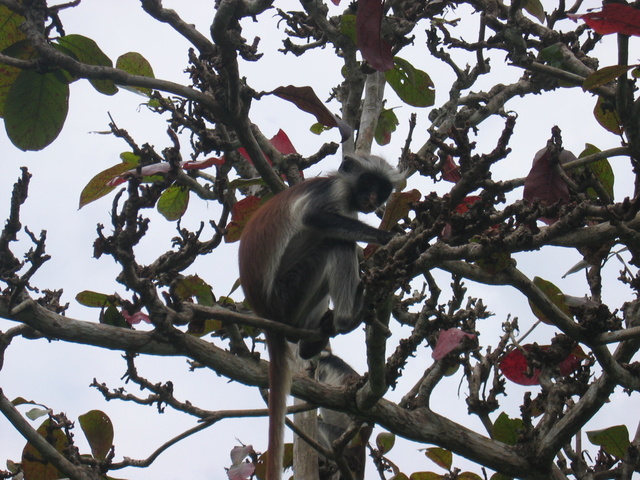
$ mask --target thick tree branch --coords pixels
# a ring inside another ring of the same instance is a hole
[[[198,31],[193,24],[188,24],[172,9],[163,8],[161,0],[141,0],[142,9],[158,21],[169,24],[170,26],[184,37],[204,55],[211,55],[215,49],[214,44]]]

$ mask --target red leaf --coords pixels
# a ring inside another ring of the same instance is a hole
[[[205,160],[197,161],[187,161],[181,163],[181,167],[185,170],[198,169],[198,170],[207,168],[213,165],[218,166],[222,166],[224,163],[224,158],[215,157],[211,157]]]
[[[286,133],[281,129],[280,129],[274,137],[270,139],[270,143],[283,155],[297,153],[297,152]]]
[[[270,142],[280,153],[285,154],[297,153],[296,149],[292,144],[289,138],[281,128],[276,135],[270,139]],[[244,148],[240,147],[238,151],[247,161],[253,165],[253,162]],[[273,165],[273,163],[269,157],[263,152],[263,155],[270,165]]]
[[[384,215],[379,228],[389,231],[403,218],[411,211],[411,202],[418,202],[422,196],[421,192],[415,188],[409,191],[399,192],[393,192],[386,203]]]
[[[552,165],[551,158],[551,154],[548,148],[545,148],[536,153],[532,167],[525,180],[524,187],[523,198],[528,201],[533,202],[538,201],[547,206],[553,205],[557,203],[567,203],[570,198],[568,187],[563,178],[559,175],[556,165]]]
[[[228,470],[227,476],[229,480],[248,480],[252,477],[255,472],[255,465],[252,463],[244,462],[239,464],[231,466]]]
[[[231,459],[233,465],[238,465],[243,462],[245,458],[256,454],[252,446],[253,445],[245,445],[241,446],[234,446],[230,454]]]
[[[280,129],[276,135],[270,139],[270,142],[274,147],[277,150],[282,154],[288,154],[297,153],[297,152],[286,133],[281,129]],[[253,165],[253,162],[246,151],[246,149],[242,147],[238,148],[238,153],[242,155],[249,163]],[[273,165],[272,160],[263,151],[263,156],[267,161],[269,165]],[[303,179],[304,177],[303,173],[301,170],[300,174]],[[282,178],[285,178],[284,174]]]
[[[467,338],[472,339],[476,339],[476,335],[467,333],[455,328],[451,328],[440,332],[436,346],[432,353],[432,358],[437,361],[444,357],[456,348]]]
[[[459,214],[463,214],[468,212],[471,205],[472,205],[482,198],[479,196],[466,196],[462,201],[462,202],[455,207],[454,212]]]
[[[527,386],[538,384],[538,378],[540,373],[540,369],[533,369],[533,371],[528,374],[528,364],[527,359],[523,353],[518,349],[514,349],[503,357],[499,364],[500,370],[507,379],[517,384]],[[531,349],[531,345],[527,345],[522,348],[527,351]]]
[[[448,181],[453,183],[457,183],[461,179],[460,168],[455,162],[451,155],[447,155],[445,163],[442,168],[442,176],[443,180]]]
[[[640,11],[629,6],[618,3],[608,3],[598,12],[591,12],[579,15],[569,15],[573,20],[581,19],[598,34],[604,35],[613,33],[640,36]]]
[[[250,196],[236,202],[232,208],[232,221],[246,223],[257,209],[258,209],[262,201],[260,197],[254,196]]]
[[[293,103],[302,110],[312,114],[322,124],[329,127],[333,127],[337,126],[336,118],[328,109],[324,103],[319,99],[311,87],[307,86],[301,87],[291,85],[284,87],[278,87],[271,92],[277,96]]]
[[[380,0],[358,0],[356,19],[356,31],[357,45],[364,58],[372,67],[378,71],[386,71],[392,69],[394,65],[391,46],[381,38],[381,28],[384,6],[384,2]]]
[[[239,149],[238,147],[238,153],[244,157],[251,165],[253,165],[253,161],[251,159],[249,155],[244,147],[240,147]],[[269,165],[273,165],[273,164],[270,158],[263,152],[264,157],[267,161]]]
[[[236,202],[232,208],[232,220],[227,226],[227,232],[225,235],[225,243],[232,243],[239,240],[242,232],[245,226],[253,214],[261,206],[262,199],[256,196],[249,196]]]
[[[149,324],[152,323],[148,315],[140,311],[133,313],[135,314],[131,314],[125,309],[121,309],[121,313],[125,320],[131,325],[138,324],[142,321]]]
[[[528,369],[528,363],[525,354],[519,349],[514,349],[508,353],[500,360],[499,367],[504,376],[511,381],[518,384],[526,386],[535,385],[539,383],[538,379],[541,372],[538,368],[532,369]],[[581,347],[577,346],[567,357],[558,364],[558,367],[561,375],[565,376],[570,374],[577,370],[582,360],[587,357]],[[533,347],[531,344],[521,347],[526,351],[530,351]],[[550,346],[540,346],[541,351],[547,350]]]
[[[578,344],[573,350],[559,365],[559,368],[561,375],[565,376],[570,374],[574,372],[579,368],[581,361],[589,358]]]
[[[318,122],[328,127],[338,127],[344,143],[352,134],[352,129],[347,123],[335,116],[317,96],[311,87],[307,86],[301,87],[291,85],[284,87],[278,87],[270,93],[293,103],[300,109],[315,116]]]
[[[469,211],[469,207],[481,199],[481,196],[468,196],[463,199],[460,204],[458,204],[454,209],[452,213],[463,214]],[[452,227],[450,223],[446,223],[441,232],[441,238],[445,240],[450,240],[452,233]]]

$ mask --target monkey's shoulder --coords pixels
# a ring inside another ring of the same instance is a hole
[[[342,198],[342,196],[335,194],[340,190],[339,185],[339,181],[334,177],[316,177],[297,184],[272,198],[275,204],[274,207],[286,208],[289,214],[293,217],[299,218],[312,210],[324,210],[336,208],[336,198]]]
[[[249,241],[255,250],[257,244],[264,244],[270,248],[274,248],[272,239],[278,239],[278,245],[286,244],[295,236],[312,244],[323,235],[317,228],[310,228],[309,219],[323,213],[329,213],[344,214],[346,209],[345,195],[338,194],[341,190],[340,181],[333,176],[308,179],[277,194],[258,209],[244,228],[241,240]],[[253,236],[253,240],[248,239]]]
[[[338,180],[335,176],[324,176],[322,177],[316,177],[305,180],[291,187],[283,192],[292,196],[311,196],[315,198],[330,197],[333,195],[333,191]]]

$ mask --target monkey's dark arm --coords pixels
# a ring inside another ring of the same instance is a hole
[[[347,217],[337,213],[322,211],[308,213],[303,219],[304,226],[317,230],[320,235],[329,238],[342,240],[366,242],[374,243],[383,245],[387,243],[395,236],[393,233],[375,228],[362,222],[356,218]]]

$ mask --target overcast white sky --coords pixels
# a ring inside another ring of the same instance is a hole
[[[108,113],[140,143],[150,142],[159,151],[169,144],[164,120],[140,106],[144,99],[124,90],[111,98],[100,95],[85,81],[72,84],[69,116],[61,136],[43,152],[23,153],[9,143],[3,129],[0,133],[0,218],[7,218],[10,189],[25,164],[33,174],[30,197],[22,211],[23,224],[35,232],[48,230],[48,251],[53,257],[33,280],[39,288],[65,288],[64,301],[70,302],[69,316],[97,322],[97,311],[78,306],[73,297],[84,289],[125,294],[121,286],[113,281],[117,268],[109,258],[92,259],[92,246],[97,222],[108,227],[112,195],[77,210],[80,191],[95,174],[119,162],[119,154],[128,148],[114,137],[94,133],[107,130]],[[104,401],[98,392],[88,387],[93,378],[114,387],[120,386],[125,366],[118,353],[53,342],[17,340],[7,351],[4,368],[0,373],[0,386],[9,398],[20,396],[40,402],[74,419],[91,409],[103,409],[115,423],[116,457],[144,458],[163,442],[195,424],[194,420],[168,410],[159,417],[154,408]],[[134,0],[84,0],[80,7],[63,12],[62,19],[67,32],[92,37],[112,60],[129,51],[138,51],[150,61],[157,77],[184,82],[187,43],[169,28],[148,17]],[[534,153],[544,146],[553,124],[562,127],[565,146],[578,155],[587,141],[603,149],[619,146],[619,140],[596,125],[591,114],[594,101],[576,91],[563,90],[543,96],[513,102],[508,106],[520,114],[511,146],[515,152],[494,171],[497,178],[523,177],[528,172]],[[228,451],[240,441],[263,451],[266,447],[266,422],[253,419],[225,422],[175,445],[148,469],[113,472],[116,477],[138,479],[224,478],[224,467],[229,465]],[[257,24],[245,20],[247,39],[257,31],[267,60],[242,67],[252,87],[269,91],[279,85],[311,85],[323,100],[341,76],[329,50],[315,52],[300,59],[275,52],[285,34],[275,28],[276,19],[266,13]],[[257,407],[263,405],[257,390],[229,383],[204,370],[190,374],[183,359],[139,358],[139,373],[154,382],[173,381],[177,398],[211,409]],[[338,141],[337,131],[317,137],[307,131],[314,119],[283,100],[268,97],[254,104],[254,120],[269,137],[283,128],[301,154],[311,154],[323,141]],[[576,252],[560,249],[549,249],[517,258],[519,265],[528,276],[540,276],[556,283],[567,294],[582,296],[588,291],[580,273],[564,280],[559,277],[581,258]],[[480,296],[496,316],[481,326],[483,333],[496,333],[509,312],[521,318],[521,325],[530,325],[534,319],[522,297],[504,288],[479,287],[471,295]],[[226,295],[237,278],[234,249],[224,247],[199,262],[193,270],[213,285],[216,295]],[[387,106],[396,106],[401,124],[391,145],[373,150],[394,162],[403,144],[409,113],[416,110],[419,116],[413,146],[416,151],[426,138],[428,109],[411,109],[390,94]],[[404,56],[433,77],[437,92],[436,106],[445,101],[451,75],[447,68],[429,56],[420,37]],[[481,429],[475,418],[465,417],[464,390],[459,390],[459,374],[440,384],[433,410],[450,415],[455,404],[463,424]],[[147,262],[169,247],[168,239],[175,234],[175,225],[153,214],[150,233],[138,260]],[[213,2],[198,0],[186,1],[164,1],[207,35]],[[629,410],[637,397],[619,396],[592,425],[594,429],[624,422],[634,432],[638,418],[618,415]],[[359,372],[364,372],[363,332],[357,331],[333,342],[334,352],[346,358]],[[425,446],[406,443],[389,455],[408,473],[426,469],[438,471],[417,449]],[[4,418],[0,418],[0,459],[19,460],[24,442]],[[200,221],[218,217],[216,207],[193,199],[183,226],[196,228]],[[495,118],[480,126],[483,136],[478,139],[478,152],[491,150],[504,124]],[[616,171],[616,195],[619,199],[631,193],[630,177],[625,159],[611,159]],[[509,385],[509,395],[502,408],[515,417],[524,389]],[[604,293],[614,306],[619,306],[627,294],[614,281]],[[503,84],[516,79],[521,72],[507,70],[499,57],[494,64]],[[390,398],[397,400],[416,379],[420,371],[410,371]],[[553,333],[541,327],[533,339],[545,344]],[[431,364],[430,350],[421,347],[419,354],[423,368]],[[392,351],[405,333],[395,329],[387,350]],[[615,63],[615,50],[604,46],[599,51],[611,59],[602,65]],[[429,182],[411,183],[427,195],[434,187]],[[612,261],[606,270],[614,280],[620,267]],[[22,234],[18,252],[31,247]],[[294,2],[275,2],[284,10],[294,8]],[[585,2],[584,9],[599,7],[600,1]],[[496,82],[493,74],[481,84],[485,87]],[[0,319],[0,331],[14,325]],[[82,434],[78,428],[75,439],[83,446]],[[336,168],[339,162],[337,157],[327,169]],[[184,155],[188,155],[188,142],[184,140]],[[455,11],[449,18],[462,16]]]

